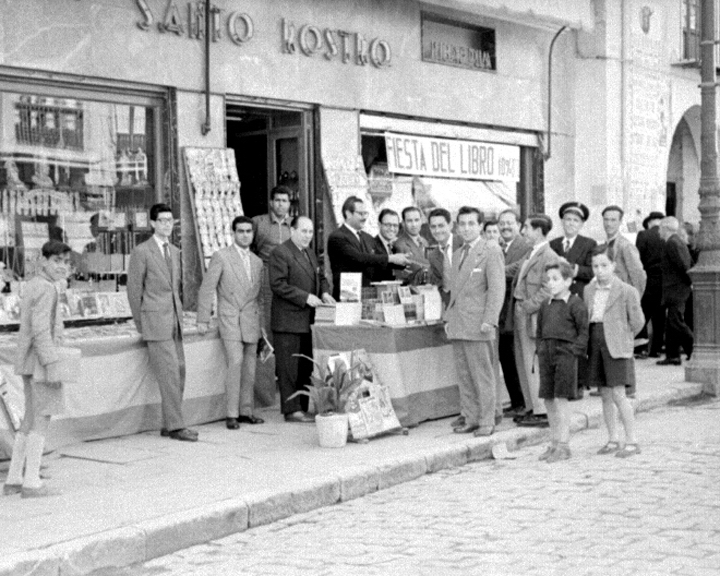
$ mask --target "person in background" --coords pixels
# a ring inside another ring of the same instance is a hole
[[[601,455],[614,454],[618,457],[624,458],[640,453],[635,431],[634,409],[628,400],[626,390],[635,383],[634,355],[633,351],[634,337],[644,324],[639,294],[635,288],[619,279],[616,273],[612,247],[605,244],[596,247],[593,251],[592,264],[595,277],[584,292],[584,299],[588,310],[590,326],[588,347],[590,378],[591,385],[597,385],[601,393],[604,419],[608,434],[608,441],[597,453]],[[624,444],[621,449],[617,424],[618,413],[625,433]]]
[[[262,296],[261,290],[263,261],[249,250],[253,239],[253,222],[249,217],[239,216],[232,221],[234,244],[214,253],[198,294],[197,326],[200,334],[205,335],[208,331],[213,299],[217,294],[217,313],[220,333],[227,360],[227,371],[225,379],[226,401],[226,428],[233,430],[238,429],[240,423],[261,424],[264,420],[253,415],[257,341],[261,338]]]
[[[483,225],[483,235],[486,241],[490,241],[496,243],[502,247],[502,239],[500,235],[499,226],[497,220],[486,220]]]
[[[393,210],[385,208],[380,213],[378,218],[379,228],[379,233],[374,239],[373,250],[375,254],[385,255],[389,256],[394,254],[394,244],[398,236],[400,225],[400,216]],[[380,264],[375,266],[372,274],[372,282],[390,281],[394,280],[394,276],[393,271],[394,267],[389,261],[385,264]]]
[[[21,302],[20,325],[18,334],[15,373],[22,376],[25,404],[25,409],[21,425],[16,434],[6,481],[3,487],[3,495],[21,494],[22,498],[31,498],[49,496],[60,494],[42,483],[40,476],[40,466],[51,417],[61,412],[63,408],[63,391],[58,369],[60,360],[57,348],[63,340],[63,320],[58,311],[58,283],[65,282],[69,273],[71,247],[61,242],[52,240],[42,246],[38,273],[26,284]],[[38,382],[33,376],[40,365],[44,370],[46,379]]]
[[[333,281],[332,293],[334,300],[339,300],[340,294],[340,281],[342,272],[362,272],[362,286],[369,286],[376,266],[386,266],[390,264],[405,267],[410,263],[409,256],[403,253],[387,254],[378,254],[374,252],[373,247],[374,241],[373,237],[362,230],[367,219],[368,213],[362,200],[355,196],[350,196],[344,202],[342,208],[344,223],[329,235],[327,245]]]
[[[395,252],[408,254],[411,261],[408,267],[395,271],[395,276],[398,280],[402,280],[404,284],[416,285],[425,283],[429,264],[426,254],[429,243],[420,233],[422,226],[422,214],[419,208],[412,206],[402,210],[403,230],[399,235],[395,243]]]
[[[663,347],[665,327],[665,310],[662,305],[662,261],[665,245],[659,233],[659,223],[664,217],[664,213],[655,211],[650,213],[643,222],[643,230],[638,233],[636,240],[636,244],[642,264],[647,276],[646,288],[641,299],[641,303],[646,322],[637,339],[642,340],[649,338],[648,323],[652,325],[652,334],[648,343],[636,347],[635,357],[641,359],[649,357],[656,358],[660,356]]]
[[[688,247],[693,266],[697,265],[700,251],[697,247],[696,240],[696,233],[695,226],[689,222],[684,222],[679,232],[679,234]],[[694,300],[692,295],[687,299],[685,311],[685,321],[689,328],[694,332],[694,308],[693,304]]]
[[[694,338],[692,331],[686,323],[684,318],[686,302],[691,297],[692,282],[688,272],[692,266],[692,259],[686,244],[680,239],[678,232],[680,227],[678,220],[671,216],[661,220],[659,227],[659,233],[665,244],[662,262],[662,303],[667,311],[667,320],[665,340],[665,359],[657,361],[657,365],[681,365],[680,347],[685,351],[689,360],[693,352]]]
[[[428,220],[430,231],[435,242],[436,246],[428,252],[428,259],[430,266],[428,282],[439,287],[444,307],[448,304],[450,296],[450,276],[452,269],[453,254],[462,246],[464,240],[457,234],[453,234],[451,226],[451,213],[443,208],[434,208],[428,215]]]
[[[647,276],[643,268],[639,253],[636,247],[620,233],[620,229],[624,212],[619,206],[611,205],[602,210],[603,224],[606,235],[606,244],[610,247],[615,265],[615,272],[621,280],[633,286],[642,297],[646,286]]]
[[[135,325],[147,345],[150,367],[160,389],[163,426],[160,434],[177,440],[193,442],[198,440],[197,432],[185,427],[182,411],[182,405],[185,382],[185,361],[182,328],[182,303],[180,299],[181,273],[181,263],[180,250],[169,242],[175,222],[170,206],[163,204],[154,204],[150,210],[150,222],[155,234],[151,238],[137,246],[130,255],[127,278],[127,294]]]

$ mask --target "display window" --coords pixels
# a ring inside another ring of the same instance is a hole
[[[125,317],[130,315],[124,296],[113,295],[123,290],[129,255],[134,246],[151,234],[147,209],[157,201],[162,172],[159,139],[162,103],[143,97],[133,98],[123,93],[113,102],[106,93],[96,99],[94,93],[65,92],[61,89],[26,87],[0,83],[0,254],[4,285],[0,323],[15,323],[23,282],[33,276],[42,245],[50,239],[62,240],[71,247],[71,278],[60,300],[65,318]]]

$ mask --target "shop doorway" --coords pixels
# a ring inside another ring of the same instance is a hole
[[[694,106],[687,110],[676,126],[669,155],[666,182],[665,214],[676,216],[679,220],[698,224],[700,217],[698,208],[699,200],[700,166],[700,106]]]
[[[308,214],[308,196],[310,176],[310,142],[312,117],[309,111],[299,110],[285,110],[235,105],[228,105],[226,111],[227,147],[234,149],[241,188],[241,197],[244,214],[250,217],[268,212],[269,194],[273,187],[280,184],[288,186],[293,192],[291,199],[291,215]]]

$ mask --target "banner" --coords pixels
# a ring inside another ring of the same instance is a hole
[[[395,173],[461,179],[485,180],[518,182],[520,174],[520,148],[516,146],[473,141],[455,140],[389,133],[385,133],[386,147],[389,171]]]

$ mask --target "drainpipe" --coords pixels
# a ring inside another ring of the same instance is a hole
[[[561,33],[567,29],[567,26],[563,26],[557,31],[552,40],[550,46],[548,58],[548,87],[547,110],[547,145],[543,155],[544,160],[547,161],[551,156],[551,137],[552,115],[552,57],[555,43]]]
[[[201,131],[202,135],[207,135],[211,130],[210,94],[210,62],[211,22],[211,0],[206,0],[205,3],[205,109],[205,121],[201,127]]]

